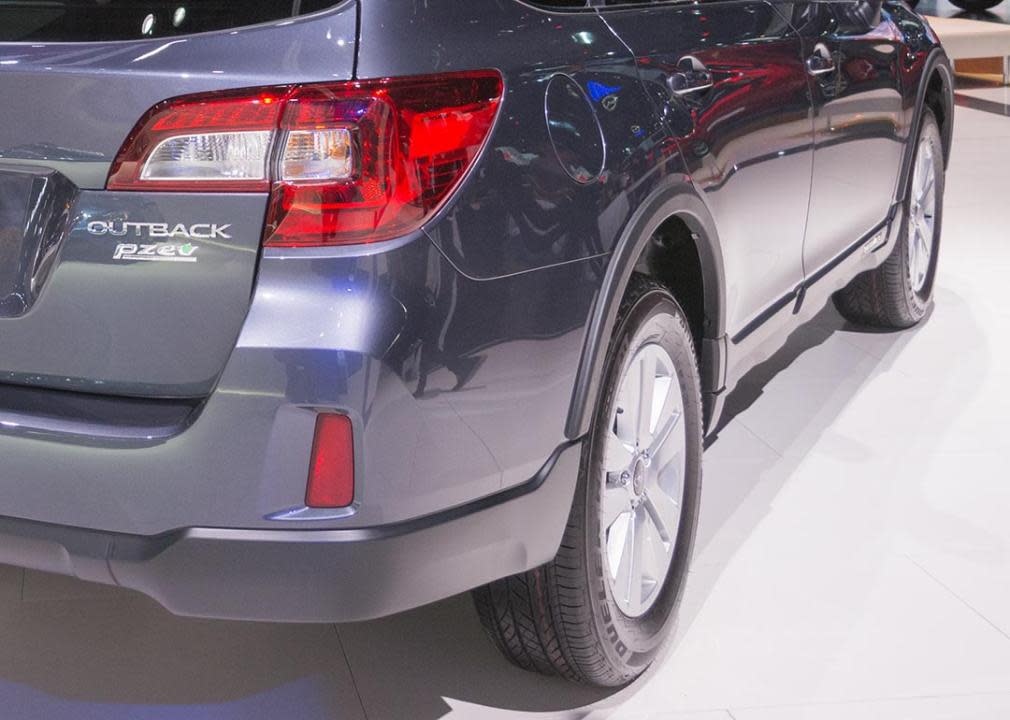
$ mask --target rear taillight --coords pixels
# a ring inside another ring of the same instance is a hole
[[[312,246],[370,242],[394,237],[417,229],[436,212],[464,176],[489,135],[502,97],[503,85],[499,72],[486,71],[424,77],[324,84],[185,97],[164,102],[149,111],[128,138],[113,165],[107,187],[112,190],[153,190],[199,192],[271,192],[264,243],[275,246]]]

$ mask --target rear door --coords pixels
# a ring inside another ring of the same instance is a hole
[[[664,91],[675,109],[672,125],[691,173],[714,218],[721,245],[727,285],[727,330],[731,336],[740,335],[769,308],[800,284],[803,278],[802,247],[811,177],[812,151],[811,109],[800,38],[780,11],[762,0],[715,0],[701,3],[657,3],[647,8],[604,10],[606,18],[635,53],[645,82]]]
[[[821,72],[811,74],[815,103],[815,144],[813,185],[804,257],[807,273],[814,273],[884,221],[892,204],[903,153],[906,127],[900,81],[901,34],[884,11],[879,22],[866,27],[855,0],[831,0],[811,5],[819,18],[805,37],[809,57],[822,57]]]
[[[171,5],[155,1],[111,2],[79,0],[55,3],[0,2],[0,381],[112,394],[189,397],[208,394],[228,358],[248,310],[267,201],[266,193],[111,192],[104,189],[112,163],[131,130],[149,108],[171,97],[244,87],[345,79],[352,77],[356,29],[356,3],[315,0],[246,3],[216,2]]]

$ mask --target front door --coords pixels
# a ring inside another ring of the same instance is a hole
[[[782,12],[764,0],[717,0],[698,4],[660,3],[646,9],[604,11],[604,17],[635,54],[644,81],[655,89],[661,87],[673,109],[671,125],[692,176],[713,216],[721,245],[727,287],[726,322],[729,336],[742,334],[803,281],[802,250],[812,167],[811,107],[801,39]]]

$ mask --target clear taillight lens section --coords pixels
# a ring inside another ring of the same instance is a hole
[[[172,137],[163,140],[156,146],[142,166],[140,180],[160,182],[195,181],[241,181],[262,182],[268,180],[267,159],[272,137],[272,131],[246,131],[248,132],[204,133]]]
[[[281,158],[281,169],[278,177],[282,182],[317,181],[348,181],[354,177],[354,165],[356,153],[351,128],[332,128],[317,130],[302,130],[292,131],[287,134],[285,145]]]
[[[499,72],[486,71],[423,77],[301,86],[283,89],[191,97],[165,103],[152,109],[130,137],[115,162],[107,187],[120,190],[241,191],[271,191],[265,238],[266,245],[294,247],[360,243],[386,239],[415,230],[434,214],[463,178],[489,135],[502,98],[503,86]]]
[[[266,191],[270,187],[268,158],[287,90],[228,92],[191,96],[164,102],[151,109],[141,120],[127,139],[113,164],[107,186],[110,190],[138,190],[248,192]]]

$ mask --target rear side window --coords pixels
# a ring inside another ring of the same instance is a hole
[[[170,2],[162,0],[133,1],[125,0],[0,0],[0,42],[22,41],[37,42],[84,42],[166,37],[233,28],[295,17],[339,4],[338,0],[177,0]]]
[[[580,9],[605,8],[619,6],[644,6],[666,2],[688,2],[692,0],[528,0],[532,4],[546,9],[557,8],[569,9],[573,8]]]

